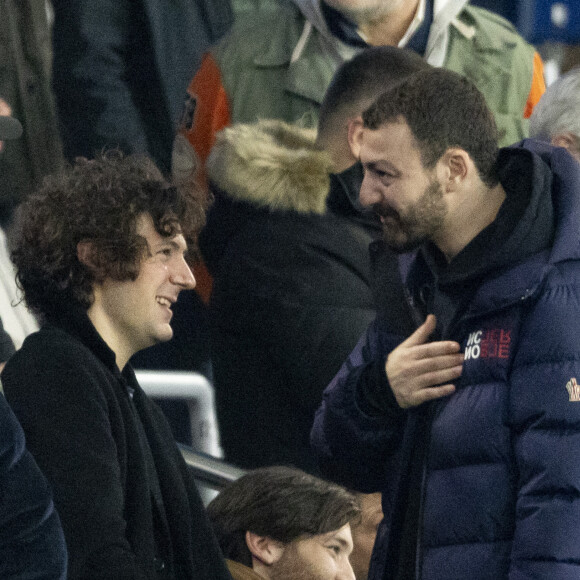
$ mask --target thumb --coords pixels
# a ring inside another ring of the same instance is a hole
[[[429,314],[423,324],[416,329],[402,344],[408,347],[413,346],[424,344],[428,339],[430,335],[434,332],[436,325],[436,318],[434,314]]]

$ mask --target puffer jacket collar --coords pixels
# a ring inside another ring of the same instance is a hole
[[[543,251],[512,267],[501,275],[485,282],[475,296],[473,308],[479,311],[493,310],[534,295],[539,291],[548,271],[557,266],[558,263],[570,260],[580,260],[580,238],[579,234],[580,214],[580,199],[577,192],[580,187],[580,164],[564,149],[554,147],[533,139],[527,139],[505,150],[507,152],[514,148],[521,147],[540,157],[543,162],[549,167],[553,175],[551,192],[554,206],[555,232],[551,249]]]
[[[532,153],[535,167],[546,164],[552,174],[551,194],[554,207],[555,227],[554,239],[550,249],[540,251],[505,268],[498,268],[497,275],[489,275],[478,289],[470,302],[469,308],[465,316],[477,316],[504,308],[533,296],[540,290],[548,272],[560,262],[580,259],[580,239],[578,235],[580,220],[580,200],[577,194],[580,183],[580,165],[563,149],[554,147],[533,139],[527,139],[501,151],[501,157],[505,160],[515,151],[520,148]],[[415,270],[416,262],[410,271],[407,281],[414,285],[428,274],[420,268]],[[399,260],[409,261],[407,257]],[[537,179],[542,179],[538,174]]]

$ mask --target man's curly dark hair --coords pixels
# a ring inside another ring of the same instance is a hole
[[[74,300],[86,309],[92,304],[94,283],[107,277],[118,280],[134,280],[138,275],[142,258],[147,255],[148,248],[145,239],[137,234],[137,222],[140,215],[150,213],[157,232],[164,237],[172,237],[179,233],[183,234],[188,244],[193,244],[204,219],[203,206],[192,183],[177,188],[169,184],[151,160],[144,156],[125,156],[118,151],[110,151],[93,160],[80,158],[61,174],[48,177],[40,189],[23,203],[18,215],[17,236],[12,258],[17,270],[17,282],[23,291],[26,303],[33,311],[45,316],[58,311],[63,300]],[[77,244],[82,241],[91,241],[92,248],[90,269],[77,258]]]

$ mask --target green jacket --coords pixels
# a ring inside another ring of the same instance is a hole
[[[265,10],[239,19],[231,31],[212,51],[212,56],[219,69],[229,108],[229,122],[253,122],[260,118],[276,118],[309,126],[316,125],[319,106],[333,74],[341,63],[354,55],[357,50],[329,37],[314,25],[309,31],[305,29],[306,19],[297,5],[287,2],[275,11]],[[427,54],[427,60],[460,73],[471,79],[484,94],[502,132],[501,145],[510,144],[528,135],[527,121],[523,118],[533,79],[535,49],[521,38],[510,23],[499,16],[480,8],[449,2],[456,5],[459,11],[446,25],[443,63],[436,62],[437,58]],[[436,18],[430,30],[442,29]],[[198,74],[204,74],[203,66]]]

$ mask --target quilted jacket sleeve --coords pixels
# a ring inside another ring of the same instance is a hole
[[[0,578],[7,579],[29,580],[41,578],[47,580],[63,580],[66,576],[66,550],[64,537],[59,518],[54,508],[48,484],[31,455],[25,447],[24,434],[16,418],[2,395],[0,395],[0,487],[1,491],[0,512]]]
[[[365,383],[383,380],[383,388],[390,389],[384,374],[384,364],[387,353],[402,340],[386,332],[379,316],[370,326],[336,376],[324,392],[322,403],[316,414],[311,436],[311,443],[322,471],[325,476],[353,489],[366,493],[381,491],[385,484],[385,476],[389,467],[388,460],[398,449],[402,440],[407,414],[392,401],[380,414],[373,411],[365,397]]]
[[[510,382],[510,416],[517,473],[516,521],[509,578],[515,580],[546,578],[561,580],[580,577],[580,545],[577,538],[578,523],[580,519],[580,386],[576,383],[580,376],[580,339],[577,326],[580,285],[577,262],[564,262],[551,278],[523,324]]]

